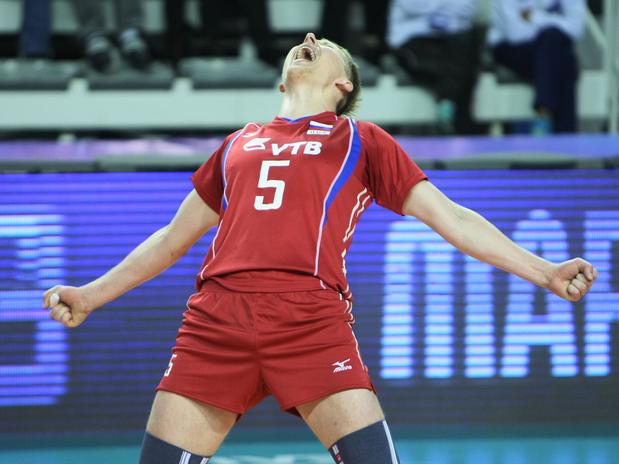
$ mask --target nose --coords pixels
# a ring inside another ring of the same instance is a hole
[[[315,45],[317,41],[315,34],[311,32],[308,32],[306,36],[304,42],[305,43],[312,45]]]

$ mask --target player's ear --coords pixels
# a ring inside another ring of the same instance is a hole
[[[335,85],[345,96],[353,91],[354,87],[353,83],[349,80],[345,78],[339,78],[335,80]]]
[[[285,90],[285,86],[283,82],[279,84],[278,88],[281,93],[285,93],[286,89]]]

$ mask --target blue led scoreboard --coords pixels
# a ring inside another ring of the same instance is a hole
[[[601,275],[588,297],[574,305],[526,282],[461,254],[424,224],[372,205],[358,226],[346,266],[354,298],[355,327],[360,346],[392,424],[510,423],[545,421],[575,423],[583,421],[618,422],[619,416],[619,172],[615,170],[429,171],[432,181],[454,200],[481,213],[520,245],[555,262],[579,255],[595,264]],[[142,430],[157,383],[167,364],[188,295],[193,291],[194,278],[214,232],[209,233],[166,273],[94,313],[82,327],[70,331],[49,320],[41,305],[41,291],[57,283],[81,285],[104,273],[151,233],[168,222],[191,186],[188,172],[141,173],[0,174],[0,433],[61,430]],[[248,426],[292,424],[296,420],[274,412],[276,404],[270,399],[242,420]]]

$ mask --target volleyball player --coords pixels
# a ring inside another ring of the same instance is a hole
[[[519,247],[479,215],[447,199],[389,135],[377,126],[347,117],[357,103],[360,87],[357,67],[346,50],[309,32],[303,43],[291,49],[283,66],[281,90],[283,99],[278,117],[266,125],[251,123],[227,137],[221,147],[192,177],[194,186],[170,223],[149,237],[118,265],[99,278],[81,287],[57,286],[45,292],[44,301],[54,319],[71,328],[80,325],[91,312],[162,272],[179,258],[211,227],[219,227],[197,278],[197,292],[190,297],[169,365],[158,387],[142,447],[141,464],[205,464],[216,451],[238,418],[271,393],[283,409],[301,416],[338,463],[353,464],[398,463],[395,448],[352,329],[351,294],[346,281],[345,256],[361,213],[373,201],[398,213],[416,216],[463,252],[545,288],[572,302],[585,296],[598,274],[591,264],[578,258],[555,265]]]

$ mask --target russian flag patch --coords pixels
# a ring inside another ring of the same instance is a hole
[[[309,135],[330,135],[331,131],[334,126],[329,124],[320,123],[312,120],[309,124],[309,127],[306,133]]]

